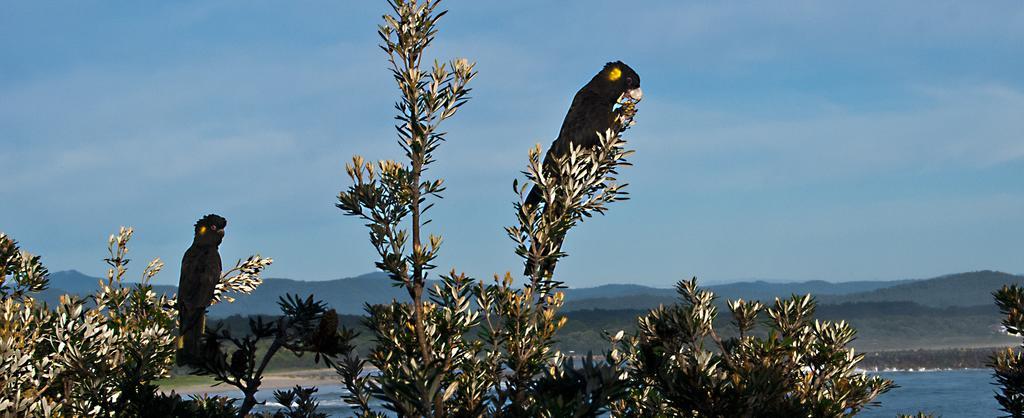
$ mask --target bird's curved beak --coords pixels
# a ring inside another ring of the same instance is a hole
[[[625,96],[629,98],[634,100],[639,101],[642,99],[643,95],[642,89],[638,87],[639,88],[631,89],[626,91]]]

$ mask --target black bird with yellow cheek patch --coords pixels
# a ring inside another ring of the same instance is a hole
[[[179,365],[194,364],[202,362],[203,352],[201,344],[205,328],[205,319],[206,311],[213,301],[215,288],[220,279],[222,266],[218,248],[223,239],[227,222],[225,218],[211,213],[194,224],[194,237],[192,245],[188,248],[183,257],[178,291],[177,304],[179,312],[179,331],[177,360]]]
[[[620,61],[608,62],[602,70],[577,92],[565,117],[558,135],[549,148],[544,160],[544,166],[548,167],[557,158],[567,154],[571,144],[580,147],[593,147],[599,144],[598,133],[603,134],[613,126],[616,115],[613,108],[622,96],[637,100],[641,99],[640,77],[632,68]],[[543,199],[540,190],[534,186],[524,204],[531,206],[537,205]]]
[[[632,68],[620,61],[608,62],[602,70],[577,92],[565,117],[557,138],[553,142],[547,152],[543,164],[546,174],[551,175],[549,168],[553,161],[569,153],[570,145],[585,148],[592,148],[600,144],[599,132],[601,136],[614,126],[616,115],[614,109],[618,101],[623,97],[639,101],[643,95],[640,85],[640,77]],[[536,207],[544,199],[541,190],[534,185],[523,204],[527,207]],[[531,273],[532,265],[528,262],[525,275]]]

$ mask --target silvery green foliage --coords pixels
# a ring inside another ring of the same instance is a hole
[[[40,261],[40,257],[19,249],[17,242],[10,238],[6,234],[0,233],[0,296],[6,298],[21,299],[27,294],[44,290],[48,287],[47,271]]]
[[[55,307],[44,306],[26,293],[18,299],[4,295],[0,343],[4,399],[15,401],[0,405],[0,411],[6,414],[21,414],[77,416],[115,416],[127,402],[121,394],[154,379],[167,375],[173,354],[174,311],[168,308],[170,301],[154,293],[148,281],[163,267],[159,260],[154,260],[144,269],[141,283],[133,286],[123,284],[127,263],[127,244],[133,232],[131,228],[122,228],[108,240],[109,257],[106,261],[110,267],[105,280],[100,280],[100,290],[90,298],[92,303],[66,294]],[[18,383],[8,384],[8,378]]]
[[[676,285],[682,303],[656,309],[638,319],[638,334],[621,340],[612,355],[613,359],[623,361],[631,381],[630,396],[613,403],[613,415],[635,417],[689,416],[749,416],[753,417],[796,416],[834,417],[855,415],[892,387],[892,382],[878,377],[870,377],[854,368],[863,356],[846,347],[854,340],[855,330],[846,323],[813,320],[814,302],[810,295],[775,300],[771,307],[763,307],[760,303],[737,301],[728,303],[739,337],[721,338],[714,325],[717,309],[713,292],[697,288],[696,278]],[[767,337],[757,337],[750,335],[761,312],[767,313]]]
[[[39,258],[20,251],[14,241],[0,234],[3,280],[0,308],[0,416],[138,416],[144,412],[159,409],[167,416],[221,416],[231,406],[222,402],[181,401],[180,397],[158,394],[152,381],[168,376],[174,358],[177,314],[173,298],[155,294],[150,281],[164,266],[159,259],[152,260],[143,270],[139,284],[125,283],[128,263],[128,245],[134,229],[124,227],[108,238],[107,277],[100,280],[98,292],[84,299],[64,294],[55,306],[46,306],[35,299],[32,293],[47,288],[46,268],[39,263]],[[241,291],[258,279],[258,272],[272,260],[254,257],[236,267],[242,273],[250,276],[223,287],[226,291]]]
[[[0,414],[7,416],[23,416],[27,415],[48,416],[61,407],[58,401],[47,396],[43,391],[47,386],[63,369],[53,362],[56,356],[52,353],[44,353],[36,354],[36,348],[40,345],[41,335],[53,321],[53,316],[49,311],[39,308],[34,300],[30,298],[24,301],[18,301],[12,298],[5,298],[0,306]]]
[[[569,152],[546,165],[542,161],[543,154],[539,144],[530,150],[528,169],[524,172],[528,181],[521,183],[516,179],[513,183],[513,188],[520,197],[520,202],[515,204],[518,225],[507,227],[506,232],[517,245],[516,254],[525,259],[534,269],[529,272],[532,286],[543,285],[545,292],[558,287],[562,283],[543,276],[547,273],[541,266],[554,264],[565,255],[560,248],[567,232],[579,222],[596,214],[605,214],[609,203],[619,200],[626,200],[625,184],[617,183],[617,168],[631,165],[626,159],[635,152],[626,148],[626,142],[620,135],[633,125],[638,101],[622,97],[616,109],[617,118],[614,128],[598,134],[599,140],[598,147],[583,148],[570,144]],[[526,192],[533,185],[540,189],[544,203],[535,207],[526,207],[522,202]]]
[[[1024,354],[1024,350],[1019,349],[1007,348],[994,354],[991,359],[989,366],[993,368],[995,379],[1001,390],[995,396],[1000,405],[1002,410],[1014,417],[1024,416]],[[996,303],[1004,317],[1001,323],[1008,334],[1024,337],[1024,289],[1017,285],[1005,285],[999,290],[993,293]]]
[[[485,284],[453,270],[440,276],[440,283],[429,290],[424,283],[443,242],[440,236],[421,234],[421,228],[430,222],[422,216],[443,190],[441,179],[429,180],[422,178],[445,134],[438,130],[439,123],[455,114],[468,97],[467,84],[475,75],[472,64],[462,59],[424,69],[420,65],[425,50],[435,38],[437,20],[446,13],[436,11],[438,1],[389,1],[392,11],[378,31],[400,93],[396,128],[405,160],[370,163],[357,155],[345,168],[354,185],[339,194],[337,206],[347,214],[363,218],[370,232],[370,240],[381,259],[375,264],[409,294],[409,301],[367,307],[367,324],[375,341],[366,360],[352,355],[335,365],[350,394],[344,398],[364,417],[385,417],[370,406],[372,400],[383,401],[385,408],[402,416],[524,416],[587,416],[602,410],[616,393],[611,384],[624,377],[610,365],[587,361],[581,369],[552,349],[555,334],[566,321],[557,314],[565,299],[556,280],[535,273],[519,288],[510,274],[496,275],[493,284]],[[619,112],[620,128],[601,134],[601,145],[594,149],[573,148],[567,157],[552,163],[556,176],[542,171],[540,149],[531,150],[526,180],[539,184],[549,204],[559,209],[527,211],[517,204],[519,225],[507,229],[519,247],[519,256],[554,262],[563,255],[554,241],[563,239],[567,231],[583,219],[606,210],[606,204],[623,198],[622,185],[616,184],[615,171],[630,153],[619,135],[631,124],[636,103],[624,103]],[[542,396],[539,390],[557,390],[557,396]],[[378,373],[365,373],[367,363],[378,369]],[[521,197],[526,187],[515,184],[516,191]],[[535,253],[526,249],[533,241],[537,244]]]
[[[594,362],[589,356],[577,370],[573,360],[552,349],[557,331],[564,326],[566,318],[557,314],[564,302],[564,294],[557,290],[564,285],[553,276],[558,260],[567,255],[560,250],[567,233],[585,219],[607,211],[609,203],[626,199],[625,185],[617,182],[618,168],[630,165],[626,158],[632,154],[621,135],[633,124],[637,101],[626,100],[619,102],[615,127],[599,135],[599,144],[592,148],[571,147],[566,155],[555,159],[545,166],[539,146],[530,151],[525,183],[514,181],[513,188],[521,200],[515,206],[518,224],[506,228],[506,233],[516,244],[515,252],[529,265],[534,265],[521,289],[516,288],[510,273],[488,285],[480,284],[477,291],[477,304],[483,313],[480,338],[484,343],[482,358],[487,360],[493,374],[493,416],[593,416],[605,411],[609,402],[624,391],[624,375],[618,365],[605,361]],[[533,184],[542,191],[543,204],[534,207],[523,206],[522,199]]]
[[[40,342],[42,333],[53,320],[53,316],[49,311],[40,308],[31,295],[48,287],[47,270],[41,263],[40,258],[20,249],[15,240],[0,232],[0,295],[3,299],[0,305],[0,414],[7,416],[32,415],[49,416],[60,406],[40,392],[60,371],[54,363],[54,355],[35,356],[35,348]]]
[[[360,409],[361,416],[381,416],[369,407],[371,397],[378,397],[401,416],[443,414],[458,403],[453,398],[459,388],[457,371],[474,356],[474,345],[463,338],[464,333],[476,325],[477,315],[470,307],[471,279],[453,272],[442,277],[444,285],[427,290],[426,280],[440,249],[441,237],[423,234],[422,227],[430,222],[424,216],[432,205],[428,200],[444,191],[443,180],[423,178],[428,166],[434,162],[433,154],[446,135],[438,129],[441,123],[454,115],[468,99],[468,84],[476,74],[469,60],[457,59],[423,68],[424,53],[437,34],[436,23],[444,13],[435,11],[439,1],[389,1],[393,14],[384,16],[384,24],[377,27],[382,49],[387,53],[391,72],[400,90],[396,128],[399,144],[405,155],[405,162],[384,161],[374,164],[356,156],[346,169],[354,184],[339,194],[337,206],[347,214],[363,218],[370,230],[370,240],[381,258],[376,265],[409,294],[410,302],[369,307],[368,327],[373,331],[376,343],[367,360],[350,357],[336,367],[352,393],[347,399]],[[361,373],[366,361],[380,370],[370,379]]]
[[[233,268],[223,273],[220,280],[215,287],[213,305],[223,300],[229,303],[234,302],[234,298],[227,295],[229,293],[245,294],[246,295],[251,294],[256,288],[262,284],[261,274],[263,269],[273,263],[272,259],[262,257],[258,254],[250,256],[247,260],[239,260]]]

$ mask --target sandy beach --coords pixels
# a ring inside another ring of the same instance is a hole
[[[289,388],[299,385],[305,387],[340,383],[339,376],[331,369],[310,369],[306,370],[293,370],[270,373],[266,374],[260,387],[260,391]],[[221,393],[238,391],[234,386],[223,384],[215,386],[211,384],[190,384],[161,386],[161,392],[168,393],[172,391],[181,394],[210,393]]]

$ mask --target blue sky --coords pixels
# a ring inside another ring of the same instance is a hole
[[[529,147],[551,142],[574,92],[607,61],[621,59],[641,73],[645,95],[636,126],[627,136],[638,153],[623,174],[634,198],[571,232],[559,275],[574,287],[624,281],[662,286],[695,274],[708,282],[753,278],[834,280],[915,278],[983,268],[1024,273],[1024,4],[1018,1],[969,2],[487,2],[451,0],[432,55],[438,58],[466,57],[479,63],[473,99],[447,126],[449,139],[440,150],[433,174],[447,178],[448,192],[436,207],[431,231],[445,236],[439,272],[454,268],[481,279],[522,268],[501,228],[513,222],[511,181],[524,166]],[[96,276],[104,273],[105,238],[121,224],[137,227],[132,253],[140,271],[146,259],[160,257],[169,263],[158,282],[176,283],[180,256],[190,243],[192,222],[211,211],[229,218],[228,236],[220,249],[226,263],[257,251],[276,260],[267,275],[312,280],[345,277],[372,271],[374,254],[362,224],[333,207],[337,192],[348,185],[342,164],[356,153],[371,159],[399,157],[390,121],[396,93],[374,33],[386,4],[368,1],[279,2],[207,1],[166,3],[77,1],[61,3],[9,2],[0,15],[0,147],[0,227],[55,270],[74,268]]]

